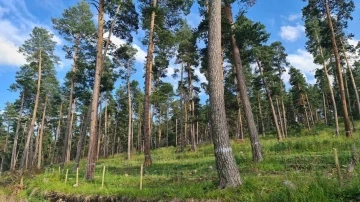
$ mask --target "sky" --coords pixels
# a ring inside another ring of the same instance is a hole
[[[57,43],[55,54],[60,57],[61,61],[56,67],[57,75],[58,80],[62,83],[65,75],[71,68],[72,61],[65,59],[65,55],[61,48],[67,43],[52,27],[51,18],[56,18],[60,17],[64,9],[77,4],[78,0],[4,0],[0,2],[0,110],[4,109],[6,101],[12,102],[20,97],[18,92],[11,92],[8,90],[10,85],[15,82],[15,74],[19,69],[20,66],[26,63],[24,56],[18,52],[18,47],[28,38],[31,31],[35,26],[42,27],[47,29],[54,34],[54,39]],[[271,35],[269,43],[276,41],[282,42],[288,55],[287,59],[291,65],[301,70],[309,83],[315,83],[314,70],[320,67],[313,63],[313,58],[311,54],[307,52],[304,46],[306,41],[304,24],[301,17],[301,10],[306,4],[301,0],[257,0],[257,3],[247,11],[246,16],[256,22],[260,22],[266,26],[266,29]],[[144,31],[140,30],[134,36],[133,46],[138,50],[136,57],[136,72],[133,76],[133,79],[138,80],[142,88],[143,84],[143,70],[147,47],[142,45],[140,41],[144,35]],[[356,8],[353,14],[354,20],[349,22],[349,27],[346,32],[355,34],[354,39],[349,43],[356,44],[360,38],[360,0],[354,0]],[[186,18],[188,22],[192,27],[196,27],[201,20],[198,10],[198,5],[196,4],[191,8],[191,12]],[[172,59],[168,72],[169,77],[164,80],[176,85],[177,81],[170,76],[178,66],[174,64]],[[197,68],[195,72],[198,76],[201,82],[206,82],[206,79]],[[234,15],[238,15],[239,7],[234,3],[233,10]],[[123,40],[112,38],[113,42],[118,45],[124,43]],[[283,76],[284,83],[288,83],[289,77],[286,72]],[[206,100],[206,95],[202,92],[200,95],[202,101]],[[94,15],[94,21],[96,21],[95,9],[92,8]],[[120,84],[120,80],[116,84],[116,89]]]

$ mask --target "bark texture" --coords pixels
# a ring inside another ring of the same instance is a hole
[[[89,180],[94,178],[95,171],[95,167],[97,151],[97,136],[98,136],[96,128],[97,122],[98,101],[99,97],[100,85],[102,65],[102,59],[103,55],[102,54],[103,40],[104,10],[104,0],[99,0],[98,28],[98,34],[97,32],[98,37],[97,44],[97,54],[95,74],[95,79],[93,92],[91,106],[91,112],[90,133],[90,137],[87,162],[85,178]]]
[[[332,47],[336,62],[337,78],[338,76],[339,87],[341,98],[341,102],[343,110],[344,117],[344,121],[346,136],[351,138],[352,134],[352,133],[350,121],[347,108],[346,98],[345,93],[344,84],[342,76],[341,64],[338,47],[337,47],[335,34],[332,21],[329,7],[328,0],[325,0],[325,5],[327,18],[332,38],[331,36]]]
[[[239,171],[235,162],[230,144],[225,109],[224,97],[223,74],[221,51],[221,0],[214,0],[209,2],[209,42],[208,46],[209,62],[209,88],[211,111],[211,117],[214,147],[215,151],[215,157],[219,179],[220,181],[219,185],[221,188],[238,186],[242,184]]]
[[[245,76],[240,55],[240,51],[236,43],[235,35],[231,34],[230,39],[232,50],[237,81],[238,89],[241,96],[240,96],[246,121],[248,128],[251,143],[253,162],[261,162],[263,159],[263,154],[261,145],[259,139],[258,135],[258,131],[254,119],[252,109],[248,95]],[[227,19],[230,24],[233,24],[233,18],[231,8],[231,3],[225,3],[225,14]]]
[[[144,131],[143,129],[144,135],[144,153],[145,157],[144,162],[144,166],[149,167],[152,163],[150,151],[151,141],[150,137],[151,135],[151,129],[150,124],[151,120],[150,111],[150,100],[151,88],[151,84],[152,78],[151,80],[152,68],[153,58],[154,38],[154,34],[155,14],[155,10],[153,10],[151,16],[150,28],[149,35],[149,41],[146,62],[145,83],[145,89],[144,110]],[[157,0],[153,0],[153,7],[157,7]]]

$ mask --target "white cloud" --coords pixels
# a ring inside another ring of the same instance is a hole
[[[297,26],[282,26],[279,35],[280,33],[281,38],[288,41],[293,42],[297,40],[305,31],[305,27],[299,24],[295,25]]]
[[[1,65],[20,66],[26,63],[25,57],[20,53],[18,51],[18,47],[16,46],[11,42],[4,39],[0,37],[0,65]]]
[[[136,61],[140,63],[144,63],[146,59],[147,53],[138,45],[133,43],[132,45],[137,51],[136,55],[135,56]],[[126,43],[126,41],[121,39],[114,36],[111,36],[111,41],[117,46],[118,46],[122,45]],[[106,38],[108,38],[108,32],[104,34],[105,39]]]
[[[317,68],[321,68],[321,66],[314,63],[314,59],[312,55],[308,52],[304,50],[300,49],[299,48],[295,54],[289,54],[287,58],[290,64],[294,67],[298,69],[304,74],[306,78],[309,83],[313,84],[317,81],[314,78],[315,71]],[[289,78],[289,76],[287,72],[283,74],[283,78],[285,82],[288,82]]]
[[[0,65],[14,66],[18,66],[22,65],[26,63],[24,56],[18,52],[18,48],[28,37],[29,39],[29,34],[35,26],[47,28],[52,33],[51,29],[49,26],[38,23],[36,19],[27,8],[25,2],[22,0],[10,0],[6,1],[0,1],[0,25],[1,29],[0,36]],[[53,39],[58,45],[62,45],[62,40],[55,34]],[[6,15],[7,13],[11,13],[11,15]]]
[[[294,21],[299,19],[303,16],[300,14],[292,14],[290,15],[286,18],[290,21]]]
[[[203,73],[200,72],[199,68],[196,68],[194,72],[194,74],[198,76],[200,82],[198,83],[204,83],[202,82],[207,83],[208,83],[208,81]]]

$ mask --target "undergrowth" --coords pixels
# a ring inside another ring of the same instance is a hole
[[[285,201],[355,201],[360,200],[360,191],[359,166],[351,173],[346,172],[351,156],[351,148],[354,144],[359,150],[360,144],[359,132],[354,133],[352,138],[333,136],[332,129],[319,125],[310,132],[302,130],[297,134],[292,133],[280,144],[275,138],[267,137],[261,139],[264,153],[264,161],[256,164],[252,163],[251,150],[249,140],[232,142],[233,152],[240,171],[243,183],[241,187],[221,190],[217,187],[217,175],[212,144],[204,144],[198,147],[197,151],[180,153],[173,147],[157,149],[152,151],[152,157],[153,165],[144,169],[143,190],[139,190],[140,166],[143,161],[143,155],[135,154],[131,160],[126,160],[126,154],[117,155],[99,160],[96,165],[95,178],[92,182],[84,180],[85,170],[85,160],[81,161],[79,173],[79,186],[75,188],[75,173],[72,168],[74,164],[69,164],[59,171],[58,166],[45,167],[42,174],[27,177],[24,182],[27,188],[20,193],[20,197],[36,201],[41,194],[34,194],[29,198],[35,187],[39,189],[38,193],[46,191],[55,191],[68,194],[115,196],[121,196],[145,199],[218,199],[222,201],[274,201],[278,202]],[[344,186],[340,188],[337,178],[333,152],[333,148],[337,148],[339,155],[339,159]],[[106,165],[105,186],[101,188],[102,167]],[[64,181],[66,169],[69,169],[68,179],[66,185]],[[2,188],[2,192],[6,192],[6,188]]]

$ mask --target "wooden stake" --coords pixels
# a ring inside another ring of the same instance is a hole
[[[337,176],[340,187],[344,186],[343,185],[341,177],[340,167],[338,157],[338,153],[336,148],[333,148],[335,162],[337,171]]]
[[[65,182],[66,183],[67,183],[68,173],[68,169],[66,169]]]
[[[143,174],[143,164],[141,164],[140,178],[140,190],[142,190],[142,186]]]
[[[102,183],[101,188],[104,188],[104,183],[105,171],[106,167],[104,165],[103,169],[102,178]]]

